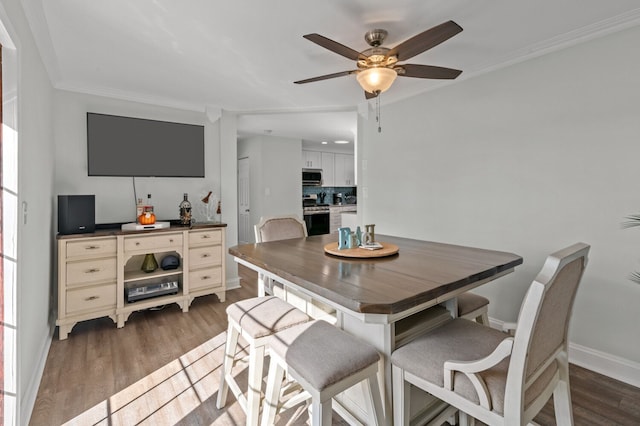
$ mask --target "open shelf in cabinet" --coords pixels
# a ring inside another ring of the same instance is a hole
[[[159,280],[164,277],[169,277],[174,275],[178,275],[182,276],[183,271],[181,266],[179,268],[171,270],[164,270],[160,269],[160,268],[153,272],[149,273],[140,270],[127,272],[125,274],[124,282],[126,288],[129,284],[133,284],[151,279]]]
[[[180,266],[175,269],[164,270],[159,267],[152,272],[146,272],[141,269],[146,254],[135,255],[128,259],[124,268],[124,280],[125,288],[129,283],[154,278],[160,278],[173,275],[178,275],[182,276],[183,272],[182,264],[183,260],[181,256],[176,251],[152,252],[158,265],[160,265],[165,256],[171,255],[176,256],[180,259]]]

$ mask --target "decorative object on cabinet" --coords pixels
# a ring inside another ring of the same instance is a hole
[[[207,195],[202,198],[200,203],[196,205],[196,207],[201,218],[204,218],[204,221],[208,223],[214,222],[214,216],[217,205],[216,196],[212,195],[212,191],[208,191]]]
[[[66,339],[71,330],[77,322],[107,316],[117,323],[118,328],[122,328],[132,312],[176,302],[185,313],[196,297],[214,293],[221,302],[225,302],[225,264],[224,260],[225,224],[215,225],[194,225],[190,230],[181,227],[141,232],[105,231],[81,235],[58,235],[58,317],[56,323],[59,327],[59,339]],[[174,255],[181,264],[172,269],[159,268],[147,273],[140,270],[147,254],[163,259]],[[141,287],[148,289],[161,288],[169,293],[155,292],[154,297],[136,298],[134,303],[127,302],[128,290]]]
[[[188,194],[184,192],[183,197],[183,201],[179,205],[180,225],[191,225],[192,221],[192,208],[191,204],[188,199]]]
[[[216,210],[216,214],[215,219],[216,217],[216,222],[219,223],[221,222],[221,201],[218,201]]]
[[[180,261],[178,257],[174,255],[167,255],[162,259],[161,264],[161,268],[164,270],[168,270],[177,269],[180,265]]]
[[[149,273],[153,272],[158,268],[158,264],[153,253],[149,253],[147,254],[146,254],[142,263],[141,270],[145,272],[145,273]]]
[[[95,195],[58,195],[58,233],[63,234],[92,233],[95,229]]]

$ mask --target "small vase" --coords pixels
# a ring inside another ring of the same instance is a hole
[[[158,268],[158,264],[155,258],[154,254],[146,254],[144,259],[142,263],[141,270],[147,273],[149,273],[153,272]]]

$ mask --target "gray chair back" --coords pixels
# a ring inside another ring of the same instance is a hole
[[[273,241],[296,238],[302,238],[307,236],[307,231],[305,222],[301,221],[297,216],[290,215],[288,216],[278,216],[266,218],[261,218],[260,222],[255,227],[255,232],[256,242],[266,242]]]

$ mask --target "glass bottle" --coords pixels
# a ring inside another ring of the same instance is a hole
[[[183,201],[179,204],[180,220],[181,225],[191,225],[192,217],[192,208],[191,204],[188,199],[188,194],[184,192],[184,197]]]
[[[146,203],[144,207],[144,212],[149,212],[153,213],[154,211],[153,202],[152,204],[151,194],[148,194]]]
[[[144,212],[144,206],[142,197],[137,199],[136,212],[136,220],[139,224],[140,218]]]

